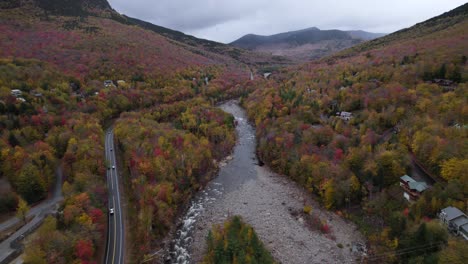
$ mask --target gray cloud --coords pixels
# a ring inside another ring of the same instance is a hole
[[[450,10],[465,3],[465,0],[393,0],[389,1],[367,0],[329,0],[323,1],[307,0],[169,0],[109,0],[110,3],[118,12],[199,37],[224,42],[230,42],[246,34],[251,33],[267,35],[286,31],[295,30],[316,26],[322,29],[341,29],[345,30],[358,29],[374,32],[389,33],[422,21]]]

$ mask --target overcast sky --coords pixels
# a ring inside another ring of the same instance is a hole
[[[316,26],[321,29],[362,30],[379,33],[390,33],[438,15],[464,4],[467,0],[319,0],[179,0],[109,0],[112,7],[120,13],[202,38],[228,43],[248,33],[267,35]]]

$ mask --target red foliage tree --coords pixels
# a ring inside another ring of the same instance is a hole
[[[94,248],[92,242],[89,240],[78,240],[77,244],[75,246],[75,253],[78,258],[82,260],[86,261],[91,259],[94,253]]]

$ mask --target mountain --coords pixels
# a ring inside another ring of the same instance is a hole
[[[195,36],[188,35],[182,32],[155,25],[145,21],[123,15],[119,16],[121,17],[115,16],[113,18],[130,25],[137,25],[143,28],[153,31],[170,39],[186,44],[192,48],[200,48],[215,53],[230,57],[241,62],[256,67],[254,66],[275,65],[288,65],[293,63],[289,59],[281,56],[272,56],[268,54],[262,54],[239,48],[234,46],[194,37]]]
[[[113,10],[106,0],[81,0],[75,1],[47,0],[37,0],[19,1],[7,0],[0,5],[1,18],[0,57],[17,57],[41,60],[60,67],[65,73],[81,78],[88,74],[94,76],[108,76],[110,70],[123,78],[128,75],[137,74],[166,74],[193,66],[225,65],[243,70],[274,64],[289,64],[288,60],[264,54],[258,54],[223,44],[197,38],[120,14]]]
[[[300,61],[304,61],[325,56],[360,43],[364,41],[374,39],[386,35],[379,33],[372,33],[358,30],[354,31],[326,30],[321,30],[315,27],[300,30],[282,33],[269,36],[265,36],[250,34],[244,36],[230,44],[234,46],[254,51],[269,53],[273,55],[285,56]]]
[[[387,35],[361,44],[339,53],[337,55],[341,56],[344,55],[349,56],[361,52],[373,49],[380,48],[391,45],[391,44],[431,35],[432,34],[443,30],[465,21],[468,15],[468,2],[466,4],[440,15],[415,25],[409,28],[406,28]]]

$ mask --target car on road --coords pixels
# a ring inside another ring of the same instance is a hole
[[[114,213],[114,208],[110,208],[109,213],[111,215],[115,214]]]
[[[112,166],[112,169],[115,169],[115,166]]]
[[[111,151],[113,151],[112,147],[110,150]]]

